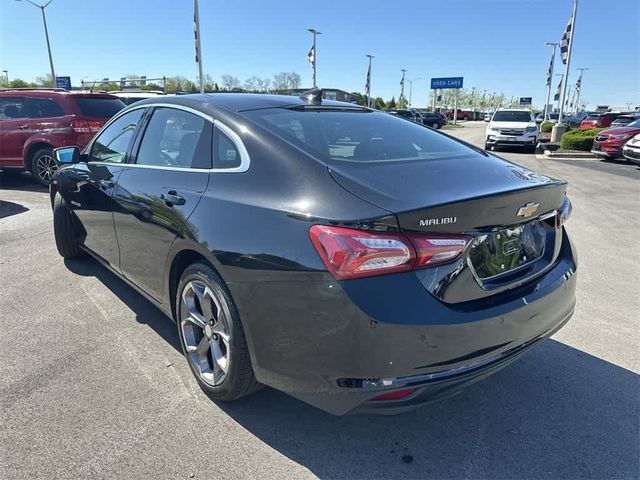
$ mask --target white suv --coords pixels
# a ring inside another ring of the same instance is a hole
[[[517,145],[530,150],[534,151],[536,147],[539,131],[533,115],[531,111],[526,109],[499,109],[494,114],[486,129],[485,149],[490,151],[492,147],[500,145]]]

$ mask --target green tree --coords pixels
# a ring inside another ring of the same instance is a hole
[[[386,103],[385,108],[388,110],[392,109],[396,109],[396,104],[395,97],[392,97],[392,99]]]
[[[385,103],[382,97],[376,97],[374,101],[373,107],[378,110],[383,110],[385,107]]]
[[[397,103],[397,107],[395,107],[399,109],[403,109],[407,108],[408,103],[407,99],[403,96],[401,96],[398,101]]]

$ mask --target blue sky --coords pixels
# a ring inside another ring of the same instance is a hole
[[[414,83],[413,106],[425,106],[431,76],[465,76],[465,86],[513,96],[532,96],[536,105],[543,106],[550,48],[543,45],[547,41],[559,41],[571,12],[572,0],[539,0],[337,1],[247,0],[240,2],[200,0],[201,29],[204,70],[216,79],[227,72],[243,80],[251,76],[270,77],[279,71],[295,71],[302,75],[303,87],[312,83],[312,72],[306,57],[312,39],[306,28],[313,27],[324,33],[318,37],[318,85],[363,92],[367,64],[366,53],[374,54],[372,95],[387,98],[399,95],[400,68],[408,69],[407,78],[424,78]],[[128,73],[150,77],[180,75],[196,79],[192,31],[192,0],[55,0],[46,10],[57,75],[71,75],[73,83],[106,77],[118,79]],[[623,105],[640,102],[640,0],[580,0],[570,80],[573,84],[577,76],[576,67],[588,67],[583,83],[583,96],[592,107],[597,104]],[[0,70],[8,70],[10,77],[30,80],[49,71],[40,11],[23,1],[0,0]],[[556,61],[556,73],[562,63]]]

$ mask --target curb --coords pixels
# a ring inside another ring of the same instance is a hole
[[[547,146],[540,143],[537,143],[535,154],[538,159],[582,159],[597,160],[598,158],[590,152],[555,152],[545,148]]]

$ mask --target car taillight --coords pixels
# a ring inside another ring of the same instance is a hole
[[[556,227],[559,228],[563,226],[566,222],[570,216],[572,212],[572,205],[568,197],[566,195],[562,204],[556,215]]]
[[[104,123],[99,121],[75,120],[71,122],[71,128],[78,133],[94,133],[98,132]]]
[[[409,242],[401,234],[363,231],[337,227],[315,225],[310,228],[310,237],[324,263],[335,278],[341,280],[385,273],[390,273],[411,270],[415,252]]]
[[[406,235],[399,233],[375,232],[320,225],[313,225],[310,230],[310,237],[322,260],[334,277],[340,280],[407,271],[419,268],[428,268],[452,262],[460,256],[472,239],[465,235],[451,235],[411,233]]]
[[[441,235],[407,234],[407,236],[415,247],[417,254],[416,260],[414,264],[414,268],[418,268],[431,267],[451,262],[459,257],[471,240],[471,237],[464,235]]]

